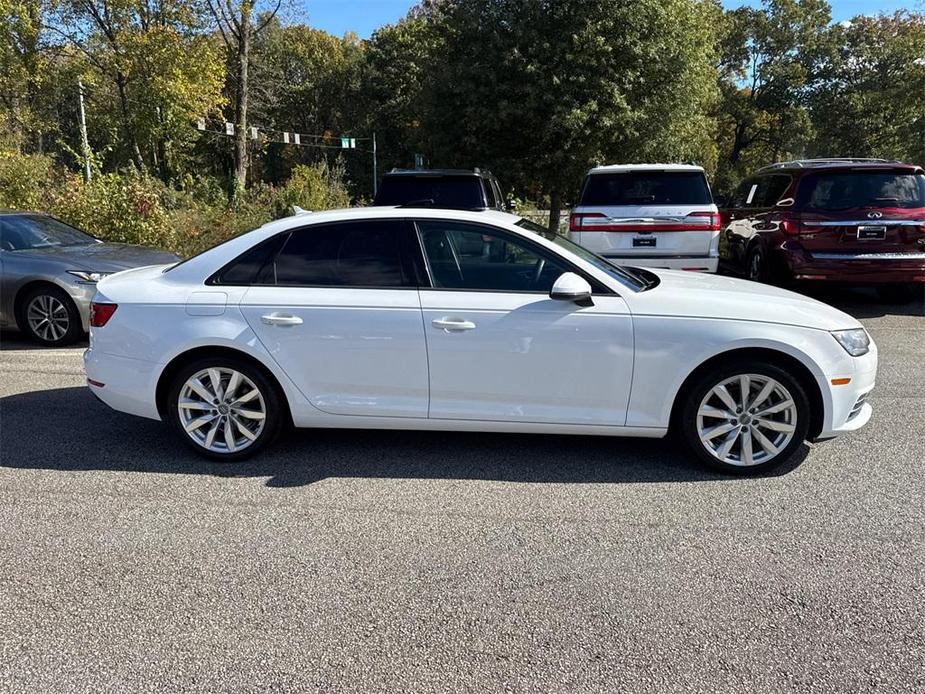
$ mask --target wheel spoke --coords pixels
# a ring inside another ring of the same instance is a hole
[[[740,405],[743,411],[747,410],[751,385],[751,378],[747,375],[743,374],[739,376],[740,394]]]
[[[258,391],[255,389],[250,390],[250,391],[239,397],[232,403],[232,407],[237,407],[242,404],[249,402],[254,399],[259,395]]]
[[[734,417],[734,413],[723,409],[710,406],[705,406],[700,409],[698,413],[700,416],[725,419],[730,419]]]
[[[224,399],[227,400],[233,396],[240,384],[241,380],[241,375],[238,371],[233,371],[230,377],[224,393]]]
[[[774,420],[760,418],[756,418],[753,420],[757,428],[761,427],[775,431],[789,434],[795,432],[795,426],[791,424]]]
[[[234,452],[236,449],[235,443],[234,428],[231,419],[229,418],[225,420],[224,427],[224,439],[229,452]]]
[[[221,383],[221,372],[217,369],[212,368],[208,370],[209,377],[214,394],[215,392],[215,397],[219,400],[223,400],[223,393]]]
[[[751,429],[749,428],[742,432],[740,445],[741,453],[741,460],[747,465],[754,465],[753,450],[753,444],[752,440]]]
[[[251,441],[256,440],[257,436],[249,429],[236,417],[234,417],[234,422],[241,433],[243,435]]]
[[[215,399],[215,395],[209,392],[208,388],[197,378],[189,380],[188,384],[189,388],[206,401],[211,402]]]
[[[737,404],[725,386],[721,384],[712,389],[712,393],[716,395],[730,411],[735,411],[737,407]]]
[[[205,445],[208,449],[212,447],[217,433],[220,425],[220,420],[217,418],[215,418],[212,426],[207,434],[205,441]]]
[[[701,439],[705,441],[709,441],[738,427],[738,425],[728,422],[721,424],[705,431],[701,435]]]
[[[210,414],[195,419],[186,424],[184,428],[187,432],[191,432],[196,430],[215,419],[215,415]]]
[[[754,416],[757,418],[762,417],[768,414],[773,414],[790,408],[794,406],[793,400],[786,399],[760,411],[756,412]]]
[[[193,410],[199,410],[206,411],[212,409],[212,405],[206,402],[188,399],[178,402],[178,407],[182,409]]]
[[[248,419],[257,420],[261,420],[265,419],[265,415],[262,411],[245,409],[243,408],[235,408],[233,411],[236,416],[243,417]]]
[[[774,389],[775,383],[769,380],[765,384],[756,397],[748,405],[749,408],[754,408],[756,407],[766,400]]]
[[[737,427],[729,432],[729,433],[720,446],[716,451],[716,455],[722,460],[726,458],[739,436],[741,428]]]
[[[765,451],[771,455],[777,454],[779,450],[757,427],[752,427],[751,434],[758,443]]]

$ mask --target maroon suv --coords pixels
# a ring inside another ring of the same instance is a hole
[[[875,284],[888,299],[911,299],[921,294],[925,275],[925,173],[921,167],[886,160],[830,159],[785,162],[767,166],[742,183],[721,211],[720,257],[723,265],[756,281],[783,283],[806,280]]]

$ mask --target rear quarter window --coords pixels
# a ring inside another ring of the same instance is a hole
[[[590,206],[622,206],[687,204],[690,205],[712,205],[712,197],[704,173],[699,171],[625,171],[627,172],[590,174],[587,178],[581,198],[581,205]]]

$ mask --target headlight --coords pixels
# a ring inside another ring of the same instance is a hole
[[[830,332],[833,336],[850,355],[858,357],[868,353],[870,343],[870,339],[866,331],[862,328],[836,331]]]
[[[113,273],[109,272],[98,272],[76,271],[69,271],[67,272],[85,282],[92,283],[96,283]]]

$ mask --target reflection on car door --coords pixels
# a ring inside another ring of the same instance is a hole
[[[427,357],[416,281],[406,253],[410,240],[417,246],[410,223],[399,220],[373,220],[316,225],[292,233],[272,262],[272,271],[264,274],[263,282],[249,288],[241,304],[246,320],[273,357],[315,407],[330,414],[408,417],[427,417],[428,392]]]
[[[633,362],[632,319],[622,298],[612,294],[594,294],[594,306],[581,307],[572,302],[552,300],[547,294],[558,275],[574,269],[547,250],[490,226],[425,220],[417,223],[434,287],[420,290],[427,344],[430,378],[430,418],[605,425],[625,425]]]

